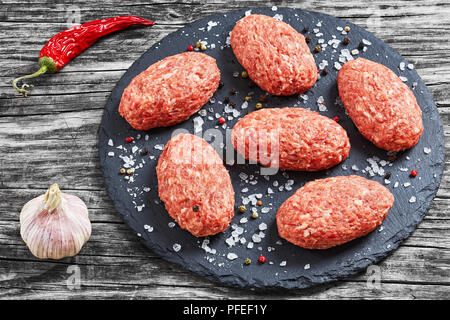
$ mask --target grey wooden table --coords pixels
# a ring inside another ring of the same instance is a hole
[[[416,1],[276,1],[272,2],[227,0],[203,1],[150,1],[130,0],[97,2],[85,1],[70,1],[57,5],[50,1],[26,1],[0,0],[0,299],[133,298],[242,298],[322,299],[361,298],[450,299],[450,161],[448,155],[450,147],[450,0]],[[447,154],[443,179],[439,190],[426,217],[411,237],[378,266],[351,278],[305,290],[263,293],[226,287],[201,279],[163,260],[138,242],[137,236],[122,222],[106,192],[100,170],[97,148],[98,130],[106,100],[115,84],[133,62],[154,43],[186,24],[210,14],[240,8],[269,5],[286,6],[318,11],[340,17],[367,29],[389,44],[413,64],[434,96],[444,127]],[[58,182],[66,192],[78,195],[88,206],[93,226],[92,238],[78,256],[58,261],[40,261],[32,256],[22,242],[19,232],[19,212],[25,202],[42,193],[52,182]],[[158,22],[154,27],[129,30],[102,39],[56,74],[44,76],[32,82],[36,86],[31,96],[23,98],[9,86],[13,77],[35,71],[40,48],[50,37],[74,23],[125,14],[138,15]]]

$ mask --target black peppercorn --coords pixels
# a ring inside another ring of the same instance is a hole
[[[140,153],[142,154],[140,155],[144,155],[148,154],[148,150],[145,148],[143,148]]]
[[[311,41],[312,40],[310,36],[307,36],[305,39],[306,43],[310,43]]]
[[[350,39],[347,37],[346,36],[343,40],[343,44],[346,45],[348,45],[350,43]]]

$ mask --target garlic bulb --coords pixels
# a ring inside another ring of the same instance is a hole
[[[58,184],[53,184],[44,195],[39,196],[31,200],[24,205],[20,214],[20,230],[22,238],[34,256],[43,259],[59,259],[76,255],[88,240],[91,234],[91,226],[86,205],[81,199],[75,196],[63,193],[60,190]]]

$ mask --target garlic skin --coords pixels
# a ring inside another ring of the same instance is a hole
[[[82,247],[88,240],[91,234],[91,223],[89,219],[87,207],[81,199],[75,196],[63,193],[60,190],[58,184],[54,184],[47,190],[46,194],[36,197],[25,204],[20,214],[20,231],[22,238],[34,256],[41,259],[60,259],[78,254]]]

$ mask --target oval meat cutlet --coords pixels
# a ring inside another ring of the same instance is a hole
[[[348,157],[350,150],[350,143],[345,130],[333,120],[312,111],[300,108],[265,108],[248,114],[238,121],[233,128],[231,138],[235,149],[246,158],[257,162],[268,167],[277,167],[286,170],[317,171],[333,167]]]
[[[405,83],[390,69],[378,63],[362,58],[345,62],[338,74],[338,83],[339,95],[347,112],[363,136],[380,148],[390,151],[399,151],[411,148],[416,145],[423,132],[422,113],[413,93]]]
[[[159,195],[171,217],[179,224],[181,228],[185,229],[195,236],[200,237],[216,234],[225,230],[234,216],[234,192],[228,172],[224,166],[222,160],[215,150],[203,139],[190,134],[179,134],[174,137],[166,144],[158,162],[156,169],[158,181],[158,189]]]
[[[276,216],[278,231],[281,237],[294,244],[307,249],[325,249],[342,244],[367,234],[380,225],[387,215],[394,202],[394,197],[389,190],[377,182],[357,176],[338,176],[309,182],[295,192],[295,194],[286,200],[279,209]]]
[[[164,127],[171,126],[186,120],[203,106],[211,97],[217,89],[220,81],[220,72],[214,58],[202,53],[192,52],[187,52],[171,56],[153,64],[133,79],[123,93],[119,108],[120,115],[125,118],[132,127],[138,130],[146,130],[157,127]]]
[[[256,83],[260,88],[274,95],[290,95],[302,93],[311,88],[317,80],[317,66],[303,35],[299,33],[287,23],[265,15],[253,14],[241,19],[237,22],[230,35],[231,46],[238,61],[246,70],[250,79]]]

